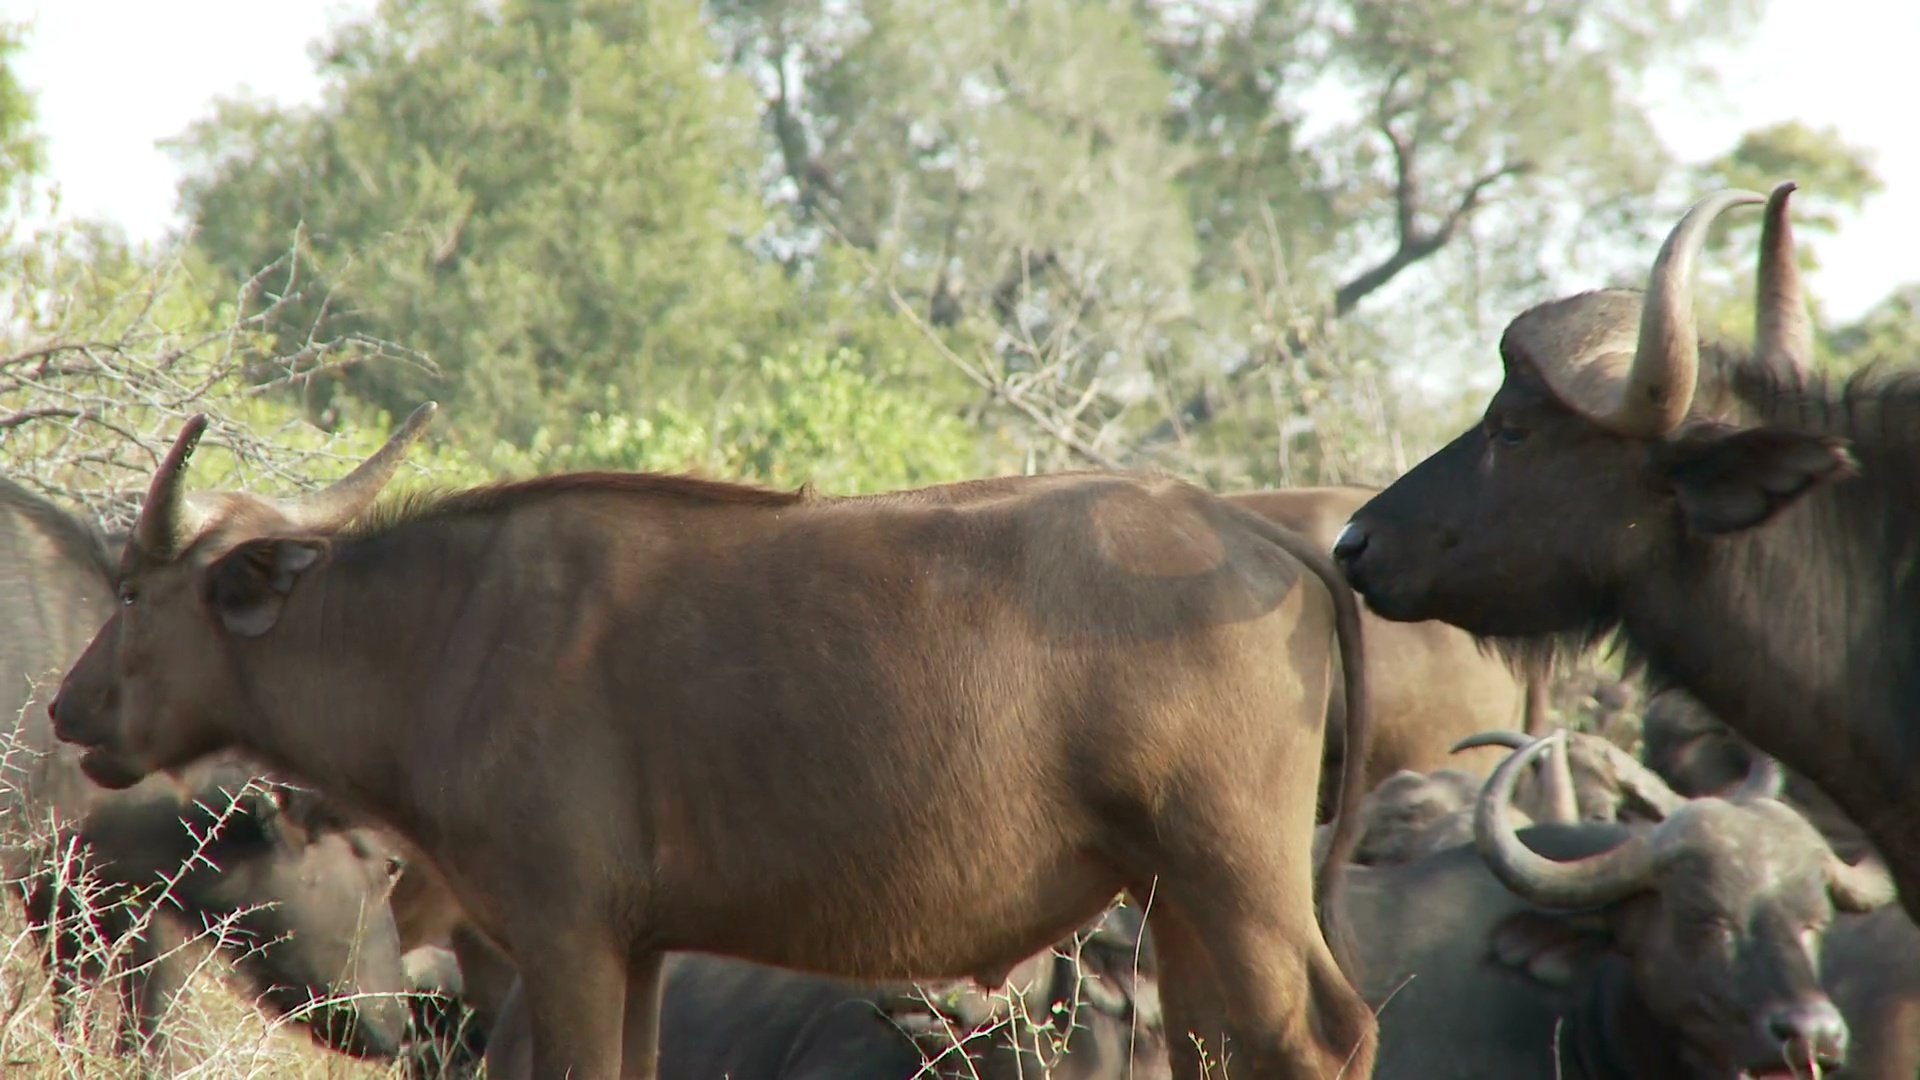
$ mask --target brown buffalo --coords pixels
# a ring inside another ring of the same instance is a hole
[[[1370,742],[1365,781],[1370,792],[1401,769],[1425,774],[1447,767],[1483,779],[1504,756],[1492,747],[1454,755],[1453,744],[1473,733],[1499,729],[1545,734],[1544,682],[1517,677],[1507,663],[1463,631],[1439,621],[1411,623],[1391,621],[1370,613],[1363,613],[1370,693]],[[1229,495],[1230,500],[1299,533],[1328,552],[1351,515],[1378,492],[1377,488],[1351,485],[1267,490]],[[1329,723],[1327,745],[1328,787],[1335,790],[1344,751],[1339,724]]]
[[[438,865],[469,918],[507,951],[527,988],[536,1077],[654,1077],[659,988],[665,954],[687,950],[866,980],[975,977],[987,986],[1128,891],[1153,910],[1170,1042],[1230,1054],[1246,1076],[1367,1076],[1375,1026],[1316,925],[1310,842],[1333,649],[1341,650],[1355,763],[1365,761],[1364,664],[1356,604],[1322,553],[1290,532],[1185,483],[1113,474],[1004,478],[866,498],[835,499],[656,474],[569,474],[405,502],[358,522],[427,418],[424,408],[370,461],[331,489],[292,505],[236,494],[182,498],[182,467],[203,425],[191,423],[157,472],[120,571],[120,610],[66,677],[53,716],[96,780],[118,785],[230,745],[244,749],[387,822]],[[1344,807],[1318,888],[1321,914],[1332,917],[1358,818]],[[1200,1058],[1182,1049],[1176,1074],[1199,1077]]]
[[[1593,823],[1538,825],[1518,833],[1508,809],[1516,777],[1550,742],[1540,739],[1496,768],[1475,811],[1476,846],[1459,846],[1405,865],[1357,869],[1347,895],[1364,949],[1368,997],[1380,1005],[1381,1040],[1376,1077],[1412,1080],[1479,1080],[1486,1077],[1563,1077],[1572,1080],[1639,1080],[1668,1077],[1725,1080],[1811,1075],[1814,1064],[1831,1069],[1849,1056],[1847,1025],[1820,986],[1815,967],[1821,939],[1835,911],[1870,911],[1892,899],[1892,884],[1878,867],[1845,864],[1797,813],[1776,799],[1778,774],[1762,770],[1732,798],[1684,799],[1668,791],[1646,793],[1659,805],[1657,825]]]
[[[280,784],[247,788],[254,771],[232,760],[203,762],[173,777],[155,776],[122,792],[103,789],[82,775],[76,751],[55,741],[44,707],[54,683],[113,613],[112,541],[67,512],[10,481],[0,480],[0,719],[0,864],[8,881],[22,884],[31,924],[41,933],[57,988],[56,1017],[65,1025],[77,987],[112,971],[123,996],[121,1043],[150,1049],[149,1062],[169,1068],[185,1064],[159,1022],[194,961],[171,946],[217,923],[226,926],[220,949],[270,1008],[299,1017],[319,1041],[351,1053],[377,1055],[398,1051],[405,1032],[405,1010],[392,995],[403,988],[394,929],[382,899],[392,878],[388,854],[374,838],[337,820],[315,801]],[[84,920],[81,897],[66,887],[85,877],[104,887]],[[150,893],[164,881],[174,882],[164,905],[128,899],[133,889]],[[246,790],[231,816],[222,813]]]
[[[1811,338],[1790,243],[1786,183],[1769,198],[1742,191],[1717,192],[1690,209],[1661,247],[1645,294],[1618,288],[1585,293],[1535,307],[1516,318],[1501,339],[1505,378],[1481,422],[1420,464],[1357,512],[1333,552],[1375,612],[1399,620],[1439,619],[1527,650],[1588,644],[1617,630],[1656,686],[1682,688],[1762,751],[1809,779],[1864,831],[1898,876],[1908,914],[1920,914],[1920,699],[1920,579],[1909,571],[1920,515],[1920,381],[1910,372],[1867,371],[1839,383],[1806,373]],[[1730,207],[1767,202],[1758,274],[1756,349],[1750,357],[1715,351],[1703,369],[1690,296],[1695,261],[1712,220]]]

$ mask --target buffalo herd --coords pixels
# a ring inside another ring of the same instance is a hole
[[[1920,1072],[1920,691],[1920,487],[1920,379],[1882,370],[1833,381],[1816,373],[1782,184],[1770,196],[1722,190],[1690,208],[1659,249],[1645,291],[1606,288],[1539,305],[1514,318],[1499,344],[1506,377],[1479,423],[1391,484],[1216,494],[1165,476],[1109,471],[989,479],[850,499],[654,473],[566,473],[452,492],[381,495],[436,411],[425,404],[346,478],[295,500],[186,489],[197,416],[158,466],[132,530],[111,536],[22,487],[0,480],[0,701],[15,718],[0,763],[0,856],[50,978],[55,1029],[66,1032],[86,986],[118,987],[120,1049],[147,1075],[194,1069],[169,1017],[195,948],[210,942],[261,1006],[326,1046],[419,1077],[849,1080],[1076,1078],[1886,1078]],[[1551,665],[1615,639],[1649,684],[1640,752],[1547,722]],[[1701,342],[1690,294],[1709,225],[1742,205],[1763,206],[1752,349]]]

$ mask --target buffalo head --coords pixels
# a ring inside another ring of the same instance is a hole
[[[205,427],[204,416],[190,419],[157,471],[122,555],[117,582],[118,607],[67,675],[49,709],[58,738],[87,748],[80,765],[90,778],[107,788],[122,789],[159,770],[174,769],[231,745],[233,732],[253,709],[243,682],[231,674],[234,653],[272,629],[288,596],[303,573],[319,564],[331,551],[325,536],[366,511],[396,471],[407,448],[422,434],[436,407],[430,402],[415,411],[380,451],[328,488],[297,500],[276,501],[234,493],[183,494],[184,468]]]
[[[1668,236],[1652,268],[1646,293],[1612,288],[1537,305],[1512,321],[1500,342],[1505,378],[1480,421],[1358,510],[1333,545],[1336,560],[1375,612],[1393,620],[1442,620],[1480,635],[1510,638],[1574,635],[1586,639],[1620,620],[1623,598],[1638,588],[1649,567],[1676,567],[1690,539],[1730,535],[1762,525],[1821,483],[1849,474],[1854,464],[1840,439],[1780,427],[1739,425],[1716,390],[1697,389],[1701,358],[1690,296],[1695,261],[1712,220],[1733,206],[1768,204],[1759,268],[1756,362],[1742,368],[1791,381],[1809,357],[1809,329],[1792,257],[1787,218],[1788,183],[1766,198],[1743,190],[1715,192],[1692,207]]]
[[[227,939],[246,946],[238,966],[262,991],[262,1000],[276,1011],[304,1022],[320,1043],[357,1056],[391,1056],[399,1051],[409,1026],[408,990],[398,934],[388,902],[389,891],[404,867],[403,859],[374,832],[338,817],[311,792],[276,784],[242,791],[236,810],[210,844],[205,857],[218,869],[196,885],[198,905],[205,915],[223,917]]]
[[[1654,1018],[1679,1035],[1685,1057],[1699,1076],[1779,1075],[1811,1061],[1829,1069],[1844,1062],[1849,1038],[1845,1022],[1822,988],[1817,974],[1819,946],[1835,910],[1862,913],[1893,899],[1892,880],[1876,862],[1852,866],[1834,855],[1816,829],[1776,797],[1782,773],[1767,758],[1731,797],[1687,800],[1669,792],[1652,798],[1663,819],[1599,853],[1560,862],[1532,849],[1518,837],[1508,811],[1516,778],[1531,760],[1563,736],[1555,733],[1514,754],[1490,777],[1476,810],[1475,839],[1493,874],[1510,890],[1543,908],[1584,913],[1627,959],[1635,989]],[[1540,920],[1517,919],[1503,927],[1502,935],[1541,934]]]

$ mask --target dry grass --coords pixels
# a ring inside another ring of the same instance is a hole
[[[164,1022],[191,1067],[182,1076],[243,1080],[256,1077],[304,1080],[399,1080],[400,1070],[386,1063],[360,1062],[313,1045],[300,1025],[272,1019],[252,1004],[242,983],[211,950],[196,944],[196,957],[205,956]],[[0,914],[0,1072],[12,1080],[133,1080],[140,1075],[135,1061],[115,1051],[120,994],[112,982],[96,983],[79,996],[75,1027],[64,1040],[54,1035],[51,983],[44,973],[39,946],[27,929],[15,889],[11,888]]]

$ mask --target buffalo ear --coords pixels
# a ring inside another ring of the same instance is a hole
[[[275,624],[283,606],[299,575],[318,563],[327,552],[325,541],[296,539],[266,538],[242,542],[207,568],[204,582],[205,598],[230,632],[245,637],[258,637],[268,632]]]
[[[1761,525],[1820,484],[1855,474],[1859,469],[1844,439],[1780,428],[1716,429],[1688,434],[1665,446],[1660,464],[1676,496],[1690,532],[1706,535],[1731,534]]]
[[[1491,931],[1488,949],[1494,962],[1519,971],[1538,982],[1552,986],[1567,986],[1612,946],[1611,928],[1605,916],[1597,913],[1567,914],[1523,909],[1501,920]]]

